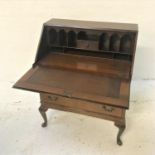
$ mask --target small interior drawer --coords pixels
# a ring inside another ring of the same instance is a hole
[[[49,107],[50,109],[50,105],[55,104],[53,105],[58,105],[64,107],[66,107],[74,109],[79,109],[81,110],[93,112],[103,114],[101,113],[108,115],[116,116],[117,117],[121,117],[123,112],[123,109],[121,108],[116,107],[102,104],[100,103],[91,102],[78,99],[71,98],[59,96],[57,95],[48,94],[44,93],[40,93],[41,102],[44,102],[45,105],[46,103]]]
[[[98,42],[96,41],[92,41],[88,40],[90,41],[86,40],[77,40],[77,48],[89,50],[98,50]]]

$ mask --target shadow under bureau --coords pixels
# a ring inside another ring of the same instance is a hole
[[[120,138],[125,128],[125,111],[129,108],[130,86],[131,79],[132,77],[133,65],[137,40],[138,28],[137,24],[114,23],[104,22],[78,21],[79,20],[52,19],[45,23],[44,23],[42,32],[35,61],[31,68],[13,87],[32,91],[40,93],[41,105],[39,109],[44,121],[42,127],[47,127],[47,120],[46,111],[50,108],[66,111],[73,112],[96,117],[112,121],[119,129],[117,136],[117,144],[121,145],[122,143]]]

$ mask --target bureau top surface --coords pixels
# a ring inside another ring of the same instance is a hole
[[[58,19],[54,18],[50,20],[45,23],[45,25],[50,26],[68,27],[75,28],[93,29],[96,30],[111,30],[128,31],[138,31],[138,26],[137,24],[125,23],[120,23],[108,22],[104,22],[88,21],[76,20],[62,19]]]

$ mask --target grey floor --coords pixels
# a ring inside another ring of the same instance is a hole
[[[132,83],[130,109],[126,115],[127,127],[122,137],[124,145],[120,147],[116,143],[116,139],[117,129],[112,122],[96,118],[76,114],[63,112],[55,110],[50,110],[47,112],[49,123],[47,128],[43,128],[40,126],[42,119],[38,111],[39,103],[39,98],[38,94],[26,91],[17,90],[11,88],[14,82],[10,82],[0,81],[0,88],[1,93],[0,98],[0,155],[154,155],[155,153],[155,97],[154,93],[155,87],[155,81],[140,80],[142,81],[133,81]]]

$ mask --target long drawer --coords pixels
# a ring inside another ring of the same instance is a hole
[[[106,105],[99,103],[91,102],[78,99],[71,98],[65,97],[60,96],[51,94],[43,93],[40,94],[41,100],[42,103],[43,101],[45,105],[47,103],[49,107],[53,105],[57,105],[74,109],[77,109],[87,111],[94,112],[96,113],[109,115],[118,117],[122,117],[123,111],[123,109],[122,108]]]

